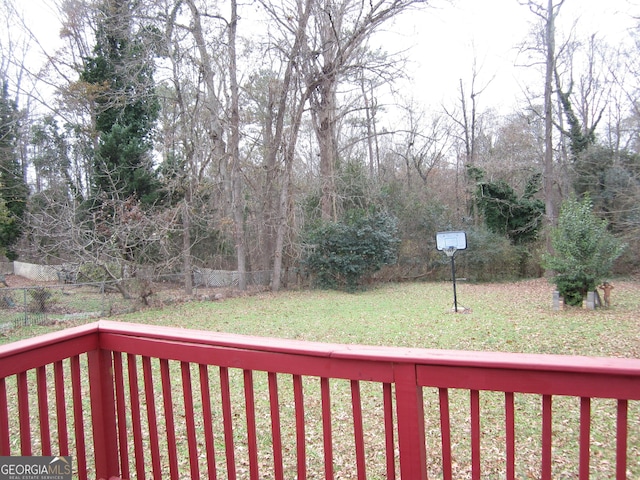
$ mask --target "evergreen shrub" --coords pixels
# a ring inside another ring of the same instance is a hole
[[[379,270],[384,265],[390,265],[396,262],[399,242],[395,218],[383,212],[372,213],[360,210],[352,210],[340,222],[324,222],[310,232],[307,239],[307,254],[303,262],[307,270],[314,278],[318,286],[325,288],[343,289],[354,291],[362,282],[365,277]]]

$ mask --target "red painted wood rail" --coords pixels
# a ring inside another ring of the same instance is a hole
[[[102,321],[0,346],[0,455],[72,455],[80,478],[301,478],[445,478],[486,478],[484,458],[490,442],[500,445],[499,477],[510,479],[523,476],[518,469],[532,460],[519,454],[528,447],[519,440],[520,416],[527,414],[518,404],[520,397],[534,398],[537,409],[528,421],[536,433],[523,437],[525,443],[539,443],[536,477],[550,480],[556,467],[555,446],[567,440],[554,433],[556,399],[575,397],[577,423],[575,473],[569,476],[585,479],[599,470],[594,461],[592,406],[597,399],[611,399],[614,414],[607,442],[597,441],[598,456],[602,448],[611,448],[616,479],[627,478],[630,459],[630,439],[640,436],[638,418],[629,414],[640,399],[640,359],[626,359],[432,350],[315,343]],[[485,397],[498,394],[500,410],[499,431],[485,431]],[[457,420],[455,397],[466,397],[462,427]],[[465,439],[468,459],[462,451],[460,438]]]

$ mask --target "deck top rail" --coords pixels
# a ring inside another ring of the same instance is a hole
[[[629,412],[640,398],[640,359],[459,351],[334,344],[257,337],[107,321],[98,322],[0,346],[0,455],[74,455],[80,478],[179,478],[185,475],[195,478],[337,478],[481,478],[490,470],[510,479],[523,476],[521,445],[537,436],[535,465],[530,465],[540,478],[554,478],[556,444],[565,444],[565,430],[556,422],[575,423],[575,475],[585,479],[606,467],[595,461],[603,455],[599,427],[609,431],[611,470],[620,479],[640,472],[636,452],[640,429],[637,418]],[[555,408],[558,396],[577,399],[567,418]],[[611,423],[601,419],[599,399],[613,399]],[[535,434],[521,435],[520,416],[528,415]],[[538,411],[520,403],[521,395],[537,398]],[[498,460],[487,461],[489,449],[502,450]]]

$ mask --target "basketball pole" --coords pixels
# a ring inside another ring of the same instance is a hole
[[[457,298],[456,287],[455,266],[455,249],[451,255],[450,254],[451,259],[452,281],[453,286],[454,304],[454,312],[456,313],[458,312],[457,307]]]
[[[458,250],[464,250],[467,248],[466,237],[466,233],[463,231],[449,231],[445,232],[438,232],[436,235],[436,248],[444,253],[451,258],[451,267],[454,301],[454,311],[458,313],[457,302],[456,282],[455,267],[455,255]]]

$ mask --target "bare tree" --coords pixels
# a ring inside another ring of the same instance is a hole
[[[160,266],[174,261],[168,239],[176,222],[162,215],[171,214],[170,210],[158,215],[151,215],[134,199],[118,200],[113,197],[104,200],[98,208],[91,209],[71,197],[54,196],[47,193],[40,194],[47,206],[30,213],[28,220],[28,234],[32,241],[31,247],[41,258],[53,263],[66,263],[97,268],[102,274],[97,276],[112,282],[124,298],[131,298],[132,294],[128,280],[134,277],[142,278],[137,269],[144,265]]]
[[[247,287],[246,272],[246,245],[244,231],[242,183],[242,174],[240,166],[240,126],[239,103],[239,89],[237,75],[237,59],[236,44],[238,17],[236,0],[231,0],[230,20],[228,26],[229,72],[230,94],[230,121],[229,152],[231,159],[231,166],[230,170],[231,182],[232,213],[234,221],[234,236],[236,244],[237,259],[238,263],[237,268],[239,276],[239,288],[244,291]]]
[[[337,215],[335,184],[335,165],[337,158],[336,130],[338,109],[338,87],[351,72],[367,68],[366,64],[361,63],[363,57],[361,53],[366,46],[369,38],[381,25],[412,7],[427,1],[423,0],[379,0],[375,2],[365,3],[352,0],[344,0],[340,2],[323,1],[315,4],[310,24],[311,30],[306,39],[307,43],[305,53],[305,76],[307,87],[311,93],[310,103],[319,150],[321,193],[321,212],[323,220],[335,219]]]
[[[529,10],[542,22],[542,44],[538,46],[544,56],[544,105],[543,116],[545,123],[544,141],[545,145],[543,165],[543,189],[545,201],[545,208],[547,227],[555,226],[557,220],[558,204],[554,163],[554,148],[553,144],[554,124],[553,96],[554,88],[554,74],[557,60],[556,41],[556,21],[565,0],[556,1],[552,0],[541,3],[530,0],[521,4],[528,6]],[[551,252],[551,244],[549,235],[547,235],[547,250]]]
[[[462,78],[459,82],[459,101],[458,108],[449,111],[445,106],[445,112],[457,126],[457,132],[456,136],[461,143],[464,154],[462,158],[458,158],[458,162],[462,160],[463,176],[464,180],[463,185],[466,197],[463,201],[466,205],[466,209],[474,214],[475,223],[477,224],[479,220],[477,213],[478,209],[475,203],[475,196],[473,192],[475,188],[474,179],[469,176],[470,168],[476,166],[477,158],[477,139],[480,134],[481,115],[478,111],[478,98],[492,82],[493,78],[482,85],[478,85],[480,74],[475,56],[472,65],[470,84],[467,91]],[[460,175],[456,173],[456,186]],[[456,188],[456,193],[461,189]],[[456,201],[458,205],[462,202]],[[463,216],[469,214],[465,212]]]
[[[427,186],[432,171],[443,166],[448,152],[451,146],[452,130],[449,118],[443,115],[433,115],[427,119],[425,113],[419,113],[414,105],[409,105],[404,108],[405,113],[403,116],[408,124],[405,130],[399,130],[401,140],[397,142],[394,151],[396,155],[404,160],[406,168],[406,179],[408,190],[412,189],[412,176],[413,172],[417,173],[422,186]]]
[[[166,36],[172,69],[172,97],[177,107],[177,125],[166,124],[167,130],[178,129],[177,156],[183,157],[185,169],[182,175],[185,184],[182,201],[183,247],[183,267],[186,280],[186,288],[190,291],[191,262],[191,247],[196,240],[190,238],[194,207],[201,202],[195,196],[209,196],[211,205],[221,204],[226,206],[221,213],[232,218],[237,270],[239,274],[241,290],[246,288],[247,253],[242,213],[244,209],[242,189],[242,175],[239,145],[240,141],[239,98],[236,58],[236,35],[238,19],[236,2],[232,2],[229,21],[219,13],[211,13],[208,6],[195,0],[184,0],[167,4],[163,16],[166,20]]]
[[[291,11],[282,11],[274,4],[263,2],[264,8],[272,18],[277,19],[282,34],[289,39],[288,49],[281,52],[283,56],[283,72],[281,80],[269,83],[268,96],[268,114],[264,132],[266,158],[265,163],[269,177],[267,188],[271,190],[279,183],[279,193],[276,209],[277,215],[275,240],[273,254],[272,290],[279,290],[281,283],[285,237],[290,228],[291,190],[292,174],[298,136],[306,103],[309,97],[309,89],[302,84],[299,70],[303,51],[307,26],[311,14],[312,0],[299,0]]]

